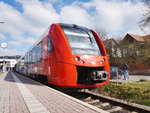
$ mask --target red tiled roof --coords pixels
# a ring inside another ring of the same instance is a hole
[[[150,35],[140,36],[139,35],[127,34],[129,35],[133,38],[139,42],[145,42],[145,40],[150,40]]]
[[[150,35],[146,35],[142,37],[145,39],[143,40],[150,40]]]

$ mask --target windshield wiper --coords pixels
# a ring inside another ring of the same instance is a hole
[[[89,37],[87,38],[89,38],[91,43],[93,43],[92,39],[89,33],[88,32],[87,30],[86,33],[87,33]]]
[[[89,37],[87,38],[89,38],[91,43],[93,43],[92,39],[90,35],[87,30],[82,30],[76,25],[72,26],[81,32],[84,33],[86,32],[87,33]]]
[[[85,33],[76,25],[73,26],[73,27],[83,33]]]

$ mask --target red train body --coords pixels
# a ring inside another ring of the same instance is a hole
[[[110,70],[109,63],[105,49],[103,44],[100,38],[94,31],[80,26],[68,24],[52,24],[47,30],[28,52],[22,58],[18,63],[16,66],[16,71],[20,71],[19,72],[29,76],[35,77],[35,78],[42,75],[43,76],[47,76],[48,83],[58,86],[62,87],[77,88],[86,88],[95,87],[107,84],[109,82],[110,78]]]

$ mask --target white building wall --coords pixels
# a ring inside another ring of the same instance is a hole
[[[14,67],[15,65],[18,61],[19,60],[13,59],[4,59],[4,61],[9,62],[10,66],[10,67]],[[0,62],[3,62],[3,59],[0,59]]]

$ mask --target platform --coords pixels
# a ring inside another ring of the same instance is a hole
[[[106,111],[104,111],[93,106],[76,99],[63,93],[44,85],[17,73],[13,72],[10,72],[0,75],[0,113],[106,113]]]

